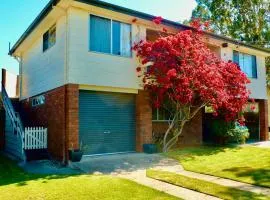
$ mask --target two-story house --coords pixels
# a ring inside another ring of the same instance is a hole
[[[48,144],[49,152],[57,159],[67,158],[69,148],[77,149],[82,143],[85,155],[106,154],[114,153],[142,151],[142,144],[152,143],[152,132],[158,132],[167,126],[166,114],[162,111],[152,111],[147,94],[140,86],[140,81],[136,73],[137,62],[135,53],[131,49],[133,43],[142,39],[154,40],[157,36],[158,28],[151,23],[154,16],[96,0],[51,0],[10,51],[10,55],[14,57],[20,61],[20,93],[19,97],[22,107],[21,116],[25,124],[30,125],[48,127]],[[259,112],[259,129],[258,136],[259,140],[265,140],[268,133],[268,121],[266,84],[265,77],[265,58],[270,52],[218,35],[207,33],[205,41],[213,51],[223,59],[238,62],[241,67],[251,80],[249,87],[252,93],[250,97],[257,100]],[[203,111],[188,124],[180,141],[185,144],[201,144],[203,140]],[[189,29],[190,27],[168,20],[163,20],[162,24],[170,33],[175,33],[181,29]]]

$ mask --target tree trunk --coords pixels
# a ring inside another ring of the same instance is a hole
[[[177,142],[180,135],[182,134],[184,126],[186,122],[187,121],[182,121],[180,124],[179,131],[177,131],[177,133],[168,141],[164,140],[163,148],[163,152],[168,152],[168,150],[172,148]]]
[[[202,105],[191,112],[189,108],[188,112],[185,111],[187,110],[184,110],[177,112],[172,122],[168,128],[165,134],[163,142],[163,152],[168,152],[177,142],[180,135],[182,134],[184,126],[186,123],[186,122],[191,120],[205,105],[204,103],[203,105]],[[176,123],[179,123],[179,128],[178,126],[175,130],[176,134],[174,134],[172,138],[167,141],[168,136],[176,125]],[[183,113],[182,117],[179,118],[182,120],[178,120],[178,116],[177,118],[178,113]]]

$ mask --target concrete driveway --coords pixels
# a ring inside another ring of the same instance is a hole
[[[95,174],[122,174],[134,172],[140,170],[144,170],[150,168],[165,167],[178,165],[179,166],[178,162],[172,159],[167,158],[159,154],[155,154],[133,153],[126,154],[121,154],[101,156],[88,157],[84,156],[80,163],[70,163],[70,167],[74,169],[78,169],[86,173]]]
[[[263,142],[259,142],[246,144],[244,145],[248,146],[252,146],[266,148],[270,148],[270,141],[264,141]]]
[[[105,156],[93,157],[84,157],[80,163],[70,163],[71,168],[83,171],[84,173],[97,174],[107,174],[127,179],[152,188],[172,195],[178,197],[182,199],[191,200],[216,200],[220,198],[218,198],[204,194],[184,188],[180,187],[153,179],[146,176],[146,169],[150,168],[161,169],[165,170],[170,169],[176,172],[181,172],[183,169],[179,163],[172,159],[167,158],[159,154],[154,154],[132,153],[129,154],[122,154]]]

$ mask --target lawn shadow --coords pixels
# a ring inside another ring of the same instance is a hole
[[[6,185],[12,184],[16,184],[19,188],[20,187],[26,186],[28,181],[34,181],[43,180],[44,185],[48,180],[57,179],[63,179],[69,177],[73,176],[72,177],[80,175],[81,174],[61,174],[57,175],[39,174],[33,174],[25,172],[23,169],[18,166],[16,162],[9,159],[1,155],[0,156],[0,187]]]
[[[261,195],[251,192],[238,190],[233,188],[228,187],[225,191],[221,191],[216,193],[218,194],[222,197],[230,199],[234,199],[249,200],[264,200],[269,199],[265,196]]]
[[[229,149],[231,151],[235,151],[235,152],[241,148],[240,146],[234,145],[221,146],[217,145],[203,145],[199,147],[184,147],[172,150],[171,152],[164,154],[172,158],[182,161],[191,161],[196,159],[196,157],[203,156],[208,156],[213,155],[224,152]]]
[[[70,174],[64,175],[39,175],[33,174],[22,173],[18,174],[12,174],[8,176],[6,176],[0,175],[0,187],[3,186],[13,184],[15,184],[20,187],[28,185],[27,184],[27,182],[32,181],[37,181],[42,180],[42,183],[46,184],[49,180],[58,179],[63,179],[65,178],[79,176],[78,174],[73,174],[75,175]]]
[[[248,167],[235,167],[231,168],[222,170],[228,172],[232,172],[238,177],[244,178],[242,177],[250,178],[252,181],[253,179],[253,184],[255,185],[267,187],[270,187],[270,169],[266,169],[260,168],[262,169],[256,169]]]

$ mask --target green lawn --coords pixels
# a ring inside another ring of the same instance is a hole
[[[138,200],[136,199],[172,200],[177,198],[171,196],[128,180],[107,176],[83,175],[76,175],[70,176],[66,175],[56,175],[52,176],[36,175],[27,174],[17,167],[15,163],[7,159],[0,155],[0,199],[7,200],[25,200],[23,199],[32,200],[56,200],[66,199],[79,200],[89,199],[94,200],[116,200],[127,199]]]
[[[186,170],[201,173],[227,178],[256,185],[267,187],[270,187],[270,150],[266,148],[250,147],[229,147],[225,148],[219,147],[199,147],[197,148],[188,148],[167,153],[166,155],[172,158],[179,160],[180,162]]]
[[[196,191],[203,193],[223,199],[232,200],[236,199],[241,200],[265,200],[270,199],[270,197],[265,196],[250,192],[244,191],[237,189],[229,187],[222,186],[217,184],[185,176],[169,172],[160,171],[156,170],[147,170],[147,176],[155,179],[175,185],[190,189]]]

